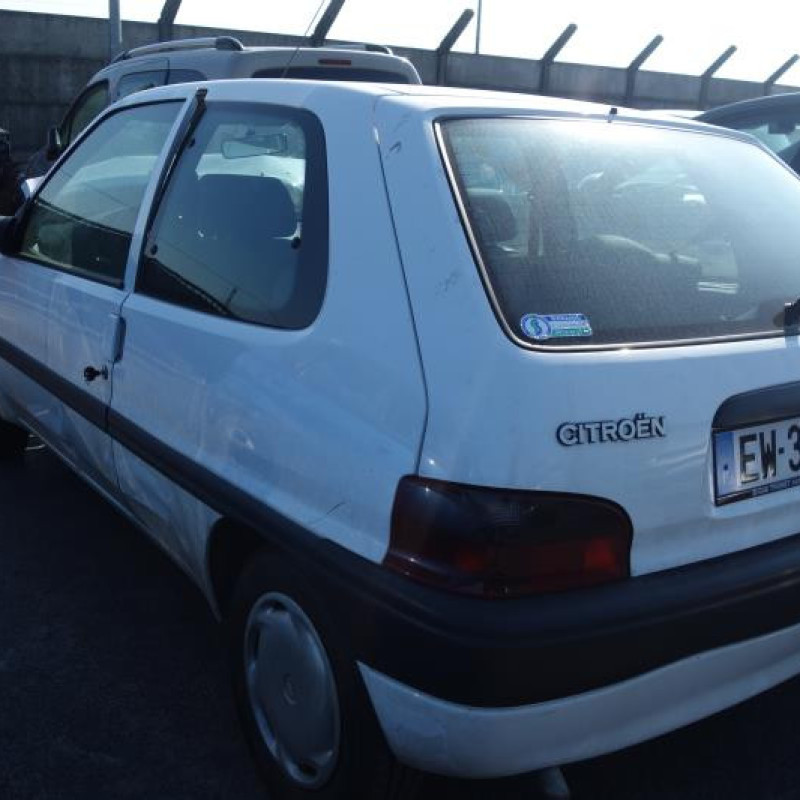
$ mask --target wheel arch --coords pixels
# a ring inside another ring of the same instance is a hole
[[[226,517],[224,517],[215,523],[210,533],[206,550],[206,564],[209,586],[212,593],[212,600],[218,614],[224,618],[227,613],[236,582],[245,566],[257,551],[264,549],[270,549],[267,540],[254,529]]]

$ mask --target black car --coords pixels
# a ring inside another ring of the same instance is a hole
[[[697,116],[697,120],[749,133],[753,135],[790,165],[796,172],[800,172],[800,91],[761,97],[721,106],[707,111]]]

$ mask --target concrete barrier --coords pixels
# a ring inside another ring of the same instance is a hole
[[[0,10],[0,127],[11,131],[13,153],[20,160],[42,145],[47,127],[59,122],[70,103],[94,73],[107,62],[107,21],[100,19]],[[538,93],[542,68],[537,60],[459,53],[450,53],[444,66],[445,82],[450,85]],[[556,62],[550,69],[547,94],[622,105],[626,86],[625,69]],[[643,108],[698,108],[701,84],[700,77],[644,71],[638,73],[631,105]],[[235,35],[248,45],[297,45],[301,38],[267,33],[214,29],[177,25],[174,32],[177,38],[223,34]],[[712,79],[707,104],[713,106],[763,94],[763,83],[718,79]],[[432,51],[394,47],[395,52],[411,59],[425,82],[433,83],[437,72],[436,54]],[[123,23],[123,42],[126,49],[156,40],[156,23],[128,22]],[[773,92],[789,91],[794,87],[775,85]]]

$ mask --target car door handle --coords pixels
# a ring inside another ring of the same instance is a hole
[[[89,365],[84,368],[83,375],[85,382],[93,382],[96,378],[101,377],[105,380],[107,380],[109,376],[109,372],[107,366],[103,366],[102,368],[98,369],[90,365]]]

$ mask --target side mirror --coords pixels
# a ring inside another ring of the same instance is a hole
[[[53,161],[58,158],[62,151],[62,144],[60,132],[57,126],[53,126],[48,129],[46,143],[46,156],[49,161]]]
[[[44,177],[40,176],[39,177],[29,178],[23,181],[20,185],[20,189],[26,202],[31,198],[42,181]]]

